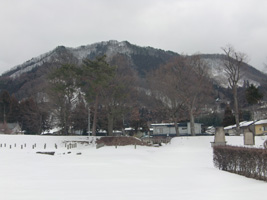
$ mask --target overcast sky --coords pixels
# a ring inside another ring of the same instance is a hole
[[[263,63],[267,63],[267,0],[261,0],[13,0],[12,0],[0,0],[0,74],[5,71],[32,58],[51,50],[60,45],[71,47],[76,47],[102,41],[113,40],[122,41],[126,40],[136,45],[153,47],[185,54],[202,53],[223,53],[221,48],[229,44],[233,45],[236,50],[247,54],[249,58],[248,63],[259,69],[263,68]]]

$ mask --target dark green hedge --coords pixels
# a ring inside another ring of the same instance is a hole
[[[255,179],[267,181],[267,150],[265,149],[250,148],[230,146],[215,146],[213,149],[213,157],[214,165],[220,169],[223,170],[238,174]]]

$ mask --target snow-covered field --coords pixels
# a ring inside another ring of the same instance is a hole
[[[112,200],[160,200],[167,199],[173,200],[250,200],[267,199],[266,191],[267,183],[251,179],[219,170],[213,166],[212,153],[210,142],[214,140],[213,136],[191,137],[184,137],[174,138],[170,144],[160,147],[149,147],[133,146],[117,147],[104,147],[97,150],[94,144],[81,143],[74,149],[68,149],[64,146],[66,141],[88,141],[88,137],[29,136],[14,136],[0,135],[0,143],[2,147],[0,151],[0,200],[91,200],[105,199]],[[242,137],[231,136],[226,138],[228,144],[242,145],[243,141]],[[55,156],[36,154],[37,151],[55,151]],[[256,137],[256,146],[261,147],[266,137]],[[31,148],[36,142],[36,149]],[[43,149],[46,142],[46,150]],[[58,148],[54,149],[56,143]]]

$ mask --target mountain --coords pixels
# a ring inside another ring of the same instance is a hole
[[[74,48],[60,46],[49,52],[45,53],[22,64],[14,67],[10,70],[4,73],[0,78],[0,90],[8,90],[11,94],[13,93],[20,99],[33,95],[38,96],[42,96],[41,94],[45,92],[47,78],[46,78],[47,74],[56,67],[60,67],[64,63],[81,64],[83,59],[87,58],[89,59],[93,59],[97,56],[103,55],[107,55],[107,59],[110,61],[114,55],[123,55],[129,62],[131,66],[137,73],[140,80],[145,80],[147,74],[158,68],[166,63],[174,56],[178,56],[179,54],[174,52],[148,47],[141,47],[130,43],[126,41],[120,42],[112,40]],[[225,88],[228,86],[225,77],[223,76],[222,63],[225,55],[212,54],[210,55],[201,55],[202,58],[209,64],[211,73],[210,75],[215,84]],[[243,80],[239,83],[243,84],[244,81],[248,81],[258,86],[266,84],[267,76],[251,66],[244,64],[243,71],[242,70]]]
[[[3,76],[8,76],[12,78],[16,78],[22,74],[33,70],[37,67],[42,67],[46,63],[63,63],[74,62],[81,63],[84,58],[93,59],[97,56],[101,55],[105,55],[110,58],[117,54],[122,54],[132,58],[133,66],[141,74],[139,75],[143,75],[152,68],[157,68],[160,64],[164,63],[172,57],[179,54],[170,51],[166,51],[149,47],[141,47],[133,45],[126,41],[120,42],[112,40],[110,41],[97,43],[85,46],[81,46],[77,48],[72,48],[60,46],[49,52],[41,55],[13,68],[7,72],[4,73]]]

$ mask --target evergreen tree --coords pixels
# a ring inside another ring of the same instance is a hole
[[[112,136],[114,127],[117,125],[116,129],[123,129],[123,116],[129,111],[129,107],[131,103],[131,94],[135,93],[132,86],[136,79],[136,75],[130,67],[130,63],[126,57],[122,55],[115,55],[111,61],[112,65],[118,66],[115,71],[115,75],[110,81],[108,86],[103,91],[102,102],[103,108],[101,112],[105,112],[106,116],[107,126],[107,131],[109,136]]]
[[[10,97],[9,93],[5,90],[1,92],[0,97],[0,121],[2,122],[6,122],[7,120],[7,114],[9,113],[10,105]]]
[[[78,100],[75,107],[72,113],[72,121],[73,129],[75,130],[82,131],[82,133],[86,133],[86,132],[88,128],[88,110],[86,104],[80,94]]]
[[[15,123],[19,121],[20,109],[19,103],[15,96],[13,94],[10,99],[10,106],[9,111],[7,117],[7,122],[11,123]]]
[[[246,90],[245,95],[246,95],[246,99],[249,105],[251,105],[251,109],[252,115],[253,120],[256,120],[255,109],[255,105],[258,104],[261,99],[263,99],[263,94],[258,90],[260,89],[256,88],[252,83]]]
[[[68,134],[70,133],[72,108],[75,101],[76,101],[78,88],[77,84],[78,80],[77,81],[78,68],[74,65],[69,64],[65,64],[55,70],[50,74],[49,73],[50,86],[49,95],[54,107],[55,113],[55,115],[58,119],[58,123],[57,125],[62,128],[62,133],[64,134]]]
[[[263,94],[260,92],[258,88],[256,88],[252,83],[246,90],[246,98],[247,102],[251,105],[256,104],[262,99],[263,99]]]
[[[34,100],[33,98],[23,100],[20,104],[20,121],[19,119],[23,132],[24,130],[26,134],[40,134],[41,130],[41,119],[39,111],[37,104]]]
[[[85,91],[87,101],[91,103],[94,102],[94,106],[93,111],[94,112],[93,119],[92,134],[96,136],[96,130],[98,111],[99,102],[104,88],[108,87],[110,81],[114,76],[116,67],[114,66],[109,65],[106,61],[106,56],[101,56],[103,57],[98,57],[94,60],[90,60],[88,59],[84,60],[83,65],[80,72],[81,78],[81,82],[83,87],[84,93]]]
[[[224,116],[222,124],[224,127],[227,126],[235,124],[235,117],[232,112],[232,110],[231,110],[229,105],[227,105],[225,109]]]

